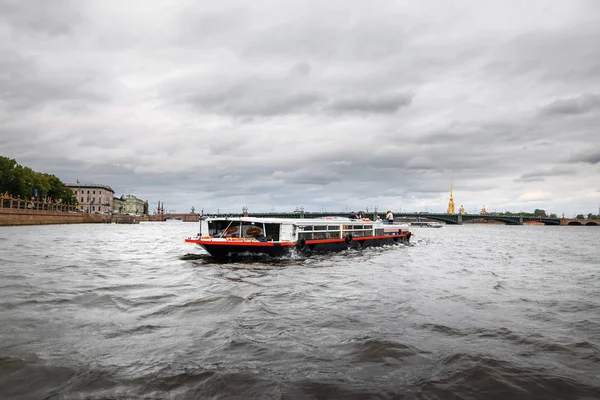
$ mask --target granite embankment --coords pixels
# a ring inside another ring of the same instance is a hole
[[[89,223],[103,223],[107,222],[103,215],[71,211],[37,210],[29,209],[7,208],[0,208],[0,226],[17,225],[35,225],[58,224]]]

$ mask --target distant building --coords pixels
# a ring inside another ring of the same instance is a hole
[[[113,212],[121,213],[125,213],[124,208],[125,210],[125,205],[124,196],[120,197],[122,198],[114,197],[113,200]]]
[[[114,191],[110,186],[99,184],[83,184],[77,183],[75,184],[67,184],[66,186],[73,190],[75,196],[78,202],[78,209],[81,211],[106,213],[113,209],[113,201]]]
[[[140,199],[133,195],[127,195],[125,196],[121,196],[121,198],[113,198],[113,210],[119,213],[124,213],[140,215],[146,213],[148,208],[148,202]]]
[[[488,213],[485,206],[483,206],[481,211],[480,214],[488,214]]]

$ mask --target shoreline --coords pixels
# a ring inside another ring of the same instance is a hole
[[[0,211],[0,226],[40,225],[65,224],[92,223],[107,223],[106,219],[104,215],[84,213],[85,212],[63,211],[41,210],[24,209],[2,208]]]

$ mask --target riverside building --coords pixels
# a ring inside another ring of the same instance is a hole
[[[113,202],[113,210],[119,213],[123,213],[139,215],[147,213],[148,205],[147,201],[138,198],[134,195],[125,195],[118,198],[114,197]]]
[[[78,183],[74,184],[67,184],[66,186],[72,189],[79,204],[77,206],[80,211],[106,213],[113,209],[113,203],[114,191],[110,186],[99,184],[83,184]]]

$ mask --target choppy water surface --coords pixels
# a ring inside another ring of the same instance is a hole
[[[277,261],[254,260],[229,264],[212,261],[199,247],[182,242],[197,231],[197,224],[180,222],[131,225],[95,225],[0,227],[0,399],[146,398],[151,399],[241,398],[326,399],[360,398],[485,399],[524,398],[600,399],[600,229],[595,227],[479,226],[447,226],[441,229],[414,228],[413,244]]]

